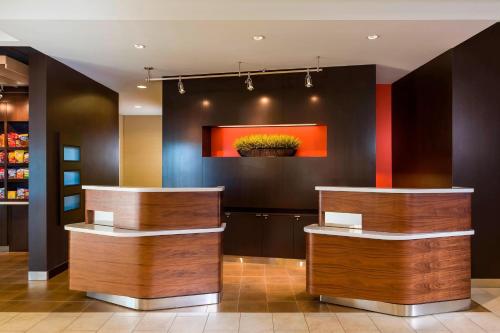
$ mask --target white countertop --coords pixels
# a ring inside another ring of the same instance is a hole
[[[314,224],[305,227],[304,230],[307,233],[336,236],[360,238],[370,239],[398,241],[403,240],[413,240],[435,238],[448,237],[469,236],[474,234],[474,230],[446,232],[420,233],[392,233],[368,231],[358,229],[335,227],[322,227]]]
[[[365,187],[346,187],[324,186],[316,186],[314,190],[321,191],[346,192],[357,192],[380,193],[391,193],[414,194],[418,193],[429,194],[452,193],[473,193],[475,189],[471,188],[458,187],[446,188],[387,188]]]
[[[27,201],[0,201],[0,205],[29,205],[29,202]]]
[[[224,223],[218,228],[193,229],[149,231],[124,229],[107,226],[83,223],[77,223],[65,225],[64,229],[72,232],[76,232],[115,237],[149,237],[153,236],[176,235],[211,233],[223,232],[225,228],[226,224]]]
[[[113,191],[132,192],[219,192],[224,191],[224,186],[212,187],[204,187],[182,188],[173,188],[151,187],[131,187],[109,186],[96,186],[84,185],[81,189],[88,190]]]

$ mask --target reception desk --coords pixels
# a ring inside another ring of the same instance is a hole
[[[86,215],[84,223],[66,225],[65,229],[69,231],[69,287],[73,290],[85,291],[89,297],[140,310],[151,310],[218,303],[222,290],[222,233],[225,227],[220,218],[221,196],[224,187],[206,188],[140,188],[84,186]]]
[[[305,227],[307,246],[307,292],[319,296],[321,301],[400,316],[417,316],[440,312],[464,310],[470,306],[470,237],[475,233],[471,229],[471,195],[474,189],[464,188],[436,189],[392,189],[336,187],[315,187],[319,194],[319,224]]]

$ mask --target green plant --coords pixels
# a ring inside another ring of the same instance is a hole
[[[301,143],[299,139],[295,137],[290,135],[272,134],[255,134],[251,135],[245,136],[239,138],[234,141],[233,146],[236,150],[241,151],[256,149],[297,149]]]

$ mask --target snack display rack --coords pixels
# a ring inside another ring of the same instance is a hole
[[[28,121],[11,121],[5,120],[0,122],[0,201],[15,202],[24,202],[29,200],[29,125]]]

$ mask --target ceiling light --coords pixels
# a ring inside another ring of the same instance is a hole
[[[178,91],[180,94],[184,94],[186,92],[185,90],[180,76],[179,75],[178,87]]]
[[[265,39],[265,36],[261,35],[255,35],[254,37],[253,35],[253,40],[257,41],[261,41]]]
[[[246,87],[247,85],[247,90],[252,91],[254,90],[254,88],[252,80],[250,76],[250,73],[248,73],[247,79],[245,81]]]
[[[148,87],[145,85],[137,85],[137,88],[141,89],[145,89]]]
[[[305,87],[309,88],[313,87],[312,78],[310,74],[309,69],[307,69],[307,72],[305,78]]]
[[[142,44],[134,44],[134,47],[137,49],[144,49],[146,46]]]
[[[135,105],[134,108],[139,109],[143,107],[140,105]]]
[[[369,35],[368,34],[367,39],[372,40],[378,39],[379,37],[380,36],[375,34],[373,35]]]

